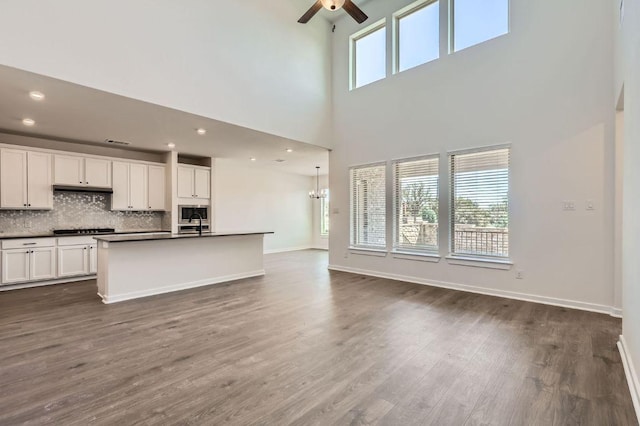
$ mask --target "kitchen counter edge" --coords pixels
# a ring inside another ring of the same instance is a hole
[[[148,241],[175,240],[181,239],[206,238],[237,236],[264,235],[275,233],[272,231],[260,231],[258,232],[248,231],[246,232],[223,232],[196,234],[167,234],[145,235],[124,235],[120,236],[116,235],[106,236],[93,236],[98,241],[113,243],[133,242]]]

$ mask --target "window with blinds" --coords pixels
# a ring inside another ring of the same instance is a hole
[[[509,256],[509,180],[510,148],[505,148],[494,149],[450,154],[451,186],[451,253],[476,256],[505,258]]]
[[[350,243],[353,247],[386,249],[386,191],[385,184],[386,164],[369,165],[350,169],[351,195],[351,234]]]
[[[394,250],[400,250],[436,252],[438,248],[438,206],[439,160],[437,156],[424,157],[393,162],[394,183],[393,187],[394,221]]]

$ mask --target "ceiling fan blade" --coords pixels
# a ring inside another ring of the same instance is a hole
[[[317,0],[311,7],[298,21],[299,23],[306,24],[322,7],[322,2],[319,0]]]
[[[360,24],[367,20],[368,16],[356,5],[350,0],[346,0],[343,6],[343,9],[355,20]]]

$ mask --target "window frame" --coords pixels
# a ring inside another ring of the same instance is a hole
[[[482,41],[478,43],[457,50],[455,44],[455,0],[448,0],[447,8],[448,6],[448,33],[449,37],[448,46],[448,51],[449,55],[468,49],[497,38],[507,35],[511,33],[511,0],[507,0],[507,31],[504,33]]]
[[[387,43],[385,42],[384,56],[385,58],[385,76],[378,80],[365,84],[361,86],[357,86],[356,75],[357,71],[356,50],[356,45],[357,41],[364,38],[381,29],[385,29],[385,35],[387,35],[386,31],[387,27],[387,20],[386,17],[353,34],[349,38],[349,90],[351,91],[368,85],[384,79],[388,77],[388,64]]]
[[[349,175],[349,249],[354,250],[377,252],[387,252],[388,238],[387,239],[388,225],[388,201],[387,192],[388,170],[386,161],[382,161],[354,166],[349,167],[348,171]],[[353,196],[354,192],[353,183],[354,185],[353,173],[354,171],[374,167],[380,167],[384,168],[384,184],[383,188],[384,202],[384,220],[385,232],[383,233],[384,237],[384,245],[374,245],[356,244],[354,236],[355,234],[355,217],[354,200]]]
[[[510,143],[504,144],[486,146],[468,149],[456,150],[447,152],[448,184],[449,188],[448,201],[448,228],[449,252],[447,259],[455,260],[459,259],[464,262],[493,262],[500,264],[511,265],[512,252],[511,247],[513,241],[511,232],[508,233],[509,251],[507,256],[495,256],[482,254],[458,253],[455,250],[455,191],[453,171],[453,156],[501,150],[505,149],[509,150],[509,160],[507,170],[507,218],[508,228],[510,231],[511,225],[512,173],[512,147]]]
[[[440,35],[440,22],[439,20],[438,33],[438,44],[439,48],[438,57],[405,70],[400,70],[400,20],[433,4],[434,3],[439,3],[441,0],[419,0],[391,14],[392,16],[392,73],[397,74],[414,68],[423,65],[433,62],[441,58],[441,51],[442,41]],[[440,5],[441,8],[442,3]]]
[[[398,204],[397,206],[398,197],[396,192],[398,187],[396,167],[398,164],[414,162],[426,160],[437,160],[438,167],[436,176],[438,180],[437,187],[437,194],[438,206],[441,202],[441,193],[440,188],[441,186],[440,153],[419,156],[393,160],[391,163],[392,179],[392,228],[393,234],[392,249],[392,253],[403,254],[430,255],[438,255],[440,250],[440,225],[441,219],[438,211],[438,235],[436,241],[436,246],[430,247],[412,249],[404,247],[400,247],[398,243],[399,239],[399,225]]]

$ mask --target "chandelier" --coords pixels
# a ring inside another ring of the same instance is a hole
[[[327,195],[326,190],[320,190],[319,187],[319,172],[320,166],[316,166],[316,189],[309,192],[309,197],[312,199],[322,199],[327,197]]]

